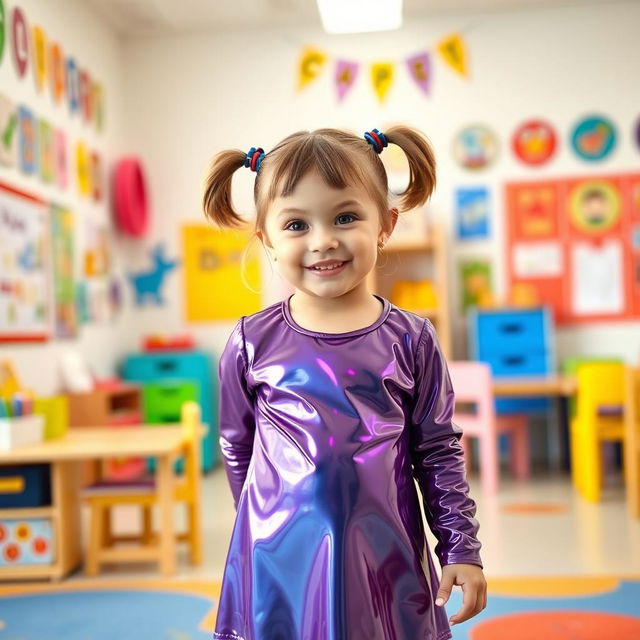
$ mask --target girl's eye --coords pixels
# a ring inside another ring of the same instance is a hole
[[[353,214],[347,213],[346,214],[342,214],[338,216],[337,220],[339,224],[348,224],[356,220],[357,218]]]
[[[299,220],[295,220],[290,222],[285,226],[285,230],[298,231],[304,230],[305,226],[306,223],[303,222]]]

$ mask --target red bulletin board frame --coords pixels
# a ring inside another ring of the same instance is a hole
[[[505,184],[506,233],[505,238],[507,283],[510,294],[517,285],[523,287],[538,298],[537,302],[552,307],[557,324],[579,324],[597,321],[628,320],[640,320],[640,174],[601,175],[528,182],[510,182]],[[578,313],[573,306],[573,293],[578,281],[572,265],[574,251],[580,246],[596,249],[612,249],[614,244],[621,254],[622,308],[620,312]],[[601,226],[585,227],[573,213],[576,209],[572,203],[578,193],[584,193],[592,182],[600,184],[605,191],[611,189],[613,201],[619,203],[619,207],[610,207],[607,211],[619,211]],[[532,249],[535,253],[538,243],[546,244],[552,256],[559,261],[560,268],[549,268],[549,274],[516,275],[516,256]]]
[[[51,331],[51,286],[49,256],[50,248],[50,223],[48,206],[45,201],[37,197],[8,185],[8,184],[0,182],[0,191],[28,201],[33,204],[38,205],[42,207],[45,220],[44,235],[45,241],[43,270],[44,274],[46,291],[45,296],[45,318],[44,323],[48,329],[44,330],[34,330],[33,332],[13,333],[6,331],[0,326],[0,343],[35,342],[44,342],[50,339]],[[4,278],[0,275],[0,286],[9,286],[7,282],[3,282]],[[4,215],[4,212],[0,206],[0,216]]]

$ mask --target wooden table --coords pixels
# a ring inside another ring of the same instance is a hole
[[[174,481],[174,464],[177,458],[188,453],[182,428],[178,425],[138,425],[134,427],[87,427],[69,430],[64,438],[22,447],[6,452],[0,452],[0,465],[39,463],[50,463],[52,478],[52,505],[45,507],[0,510],[0,518],[7,519],[34,518],[47,518],[52,520],[55,549],[55,561],[53,565],[40,565],[0,567],[0,579],[48,578],[60,579],[76,567],[81,559],[80,536],[80,463],[89,460],[99,461],[110,458],[131,457],[151,457],[157,460],[156,475],[160,514],[159,538],[162,551],[161,570],[164,575],[174,574],[176,566],[176,540],[173,510]]]
[[[554,375],[542,375],[540,376],[502,377],[493,378],[493,389],[495,397],[500,398],[535,397],[546,397],[558,400],[557,423],[554,430],[547,421],[547,455],[552,466],[557,469],[568,466],[568,428],[567,399],[577,393],[577,382],[574,376]]]
[[[575,395],[577,387],[576,381],[574,377],[569,376],[553,375],[555,376],[535,376],[506,378],[494,378],[493,384],[494,394],[497,397],[545,397],[554,396],[567,397]]]

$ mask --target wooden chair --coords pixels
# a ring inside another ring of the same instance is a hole
[[[625,371],[626,367],[621,363],[592,363],[580,365],[577,374],[577,392],[576,413],[571,422],[570,429],[572,478],[574,486],[585,499],[591,502],[599,502],[604,474],[601,447],[602,442],[624,442]]]
[[[625,403],[624,417],[625,427],[625,447],[624,454],[625,482],[627,494],[627,503],[629,512],[633,517],[640,518],[640,367],[636,368],[629,367],[626,372]]]
[[[161,558],[158,536],[152,529],[152,510],[158,501],[154,477],[125,483],[117,482],[99,482],[83,489],[83,497],[90,507],[90,531],[86,557],[85,574],[91,576],[97,575],[102,564],[140,562],[154,560],[159,562]],[[189,455],[185,456],[186,463],[183,476],[176,482],[174,500],[185,504],[187,511],[187,532],[177,534],[177,541],[189,543],[191,564],[198,565],[202,563],[202,535],[200,489],[200,439],[201,435],[200,408],[196,402],[187,402],[182,406],[181,423]],[[112,508],[122,504],[136,505],[141,508],[143,526],[140,535],[116,536],[111,532]],[[138,543],[131,546],[116,546],[120,543]]]
[[[469,438],[473,437],[479,439],[481,486],[486,493],[496,493],[498,489],[500,466],[498,443],[499,435],[505,434],[509,436],[511,472],[520,480],[530,476],[530,465],[527,415],[496,415],[491,370],[487,363],[476,361],[455,361],[448,364],[456,399],[456,406],[453,419],[463,430],[462,443],[468,465],[471,460]],[[473,411],[467,410],[462,405],[474,405]]]

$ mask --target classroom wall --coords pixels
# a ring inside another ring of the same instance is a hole
[[[180,249],[180,226],[187,221],[201,221],[202,182],[210,157],[220,149],[262,146],[267,150],[283,137],[296,130],[328,126],[347,127],[360,132],[395,121],[405,121],[424,129],[434,144],[439,164],[437,188],[429,215],[445,224],[450,242],[451,296],[457,357],[466,354],[465,322],[461,313],[455,263],[462,256],[493,256],[496,293],[499,298],[505,294],[503,235],[504,205],[501,184],[507,180],[586,175],[638,170],[640,156],[631,139],[640,101],[640,59],[636,25],[640,23],[640,3],[624,3],[433,17],[409,22],[399,32],[330,37],[318,29],[215,31],[175,37],[151,37],[128,40],[124,48],[128,143],[144,157],[150,176],[154,214],[150,240],[164,237],[174,253]],[[465,82],[436,59],[431,97],[424,97],[401,66],[385,106],[377,104],[365,70],[343,105],[337,103],[329,69],[300,95],[294,91],[295,67],[302,44],[314,44],[335,58],[344,56],[365,62],[388,58],[399,60],[426,47],[433,49],[439,39],[458,29],[463,32],[470,56],[471,78]],[[617,322],[559,329],[557,336],[557,353],[613,353],[632,360],[640,359],[640,322]],[[488,184],[493,201],[492,236],[489,242],[453,245],[452,226],[454,186]],[[619,127],[619,146],[607,160],[589,165],[575,156],[568,146],[569,131],[578,119],[589,112],[607,113]],[[456,166],[449,151],[454,136],[463,124],[483,121],[497,132],[503,149],[495,165],[475,175]],[[553,123],[561,138],[559,152],[547,166],[529,169],[514,159],[508,147],[515,126],[531,117],[544,117]],[[130,314],[120,349],[135,349],[138,336],[153,327],[171,332],[184,329],[181,277],[173,276],[166,285],[169,307]],[[231,325],[209,324],[192,328],[201,344],[221,350]],[[236,180],[236,204],[251,212],[253,176],[248,171]],[[265,293],[265,303],[279,299],[288,290],[276,277]],[[135,258],[145,264],[148,257],[139,254]]]
[[[23,10],[30,28],[40,25],[50,40],[60,42],[65,56],[73,55],[78,65],[88,70],[103,85],[104,97],[105,125],[102,133],[77,115],[71,115],[66,104],[55,104],[50,91],[37,92],[34,73],[30,69],[21,80],[14,69],[10,38],[7,33],[0,71],[0,91],[11,97],[14,102],[26,104],[36,116],[47,118],[53,125],[66,129],[69,169],[69,186],[65,189],[43,183],[38,176],[26,176],[17,168],[0,167],[0,181],[46,200],[51,200],[70,208],[74,214],[76,226],[76,275],[80,276],[80,252],[83,246],[84,220],[91,218],[97,222],[109,221],[110,205],[108,197],[97,203],[79,196],[73,166],[72,144],[78,139],[84,140],[87,146],[100,152],[106,170],[121,151],[127,148],[124,132],[124,111],[126,103],[123,91],[123,48],[118,38],[82,0],[43,1],[39,0],[4,1],[8,31],[12,9],[17,5]],[[89,324],[81,328],[76,339],[53,339],[45,343],[13,344],[0,344],[0,359],[11,359],[24,385],[42,394],[53,393],[60,388],[58,356],[67,349],[80,350],[96,374],[102,376],[110,375],[113,370],[116,347],[123,329],[115,322]],[[112,259],[118,263],[117,246]]]
[[[107,130],[99,138],[34,91],[32,76],[18,81],[7,51],[0,72],[1,89],[74,132],[99,146],[108,167],[123,153],[138,153],[146,166],[153,219],[148,237],[142,242],[117,237],[115,259],[120,273],[144,270],[150,266],[149,249],[157,241],[165,241],[170,256],[180,251],[182,223],[202,221],[201,207],[202,185],[211,156],[220,149],[262,146],[267,150],[292,131],[328,126],[346,127],[359,132],[400,120],[421,127],[432,140],[438,160],[438,184],[428,215],[444,224],[448,238],[455,356],[464,357],[466,340],[455,265],[462,256],[493,256],[497,297],[505,294],[502,183],[508,180],[589,175],[637,170],[640,156],[631,139],[632,126],[638,116],[640,62],[635,25],[640,23],[640,3],[633,2],[431,17],[408,22],[399,32],[330,37],[317,28],[255,30],[214,30],[177,36],[147,37],[119,40],[81,0],[54,3],[22,0],[31,25],[39,23],[103,81],[106,93]],[[191,331],[201,346],[220,353],[233,323],[185,324],[181,272],[169,274],[163,293],[167,306],[134,308],[132,293],[124,279],[125,310],[109,325],[86,325],[76,340],[53,340],[43,345],[0,345],[0,358],[11,357],[27,385],[44,394],[55,390],[60,384],[56,356],[67,347],[79,348],[98,375],[111,375],[124,354],[138,349],[142,335]],[[302,93],[295,93],[295,67],[303,44],[315,44],[334,58],[347,56],[365,63],[390,57],[402,65],[406,56],[434,45],[451,31],[462,31],[469,51],[471,78],[464,81],[436,59],[431,97],[424,97],[401,66],[384,107],[377,103],[364,68],[358,82],[343,104],[337,103],[329,69]],[[557,334],[557,353],[616,354],[633,361],[640,358],[640,322],[618,322],[560,329]],[[488,184],[493,200],[492,236],[489,242],[453,243],[453,199],[455,186]],[[514,126],[535,115],[549,119],[562,137],[559,152],[550,164],[533,170],[518,163],[507,148]],[[566,141],[574,123],[589,111],[608,114],[620,128],[618,149],[603,162],[590,165],[575,158]],[[449,150],[456,131],[470,122],[483,122],[497,131],[502,147],[497,163],[476,175],[456,167]],[[62,196],[33,178],[0,168],[0,179],[45,198]],[[78,215],[107,220],[110,215],[108,200],[96,205],[79,199],[70,188],[62,198]],[[253,175],[246,170],[235,178],[235,197],[238,208],[251,213]],[[264,305],[282,298],[289,288],[276,275],[263,293]],[[15,5],[5,1],[7,12]]]

